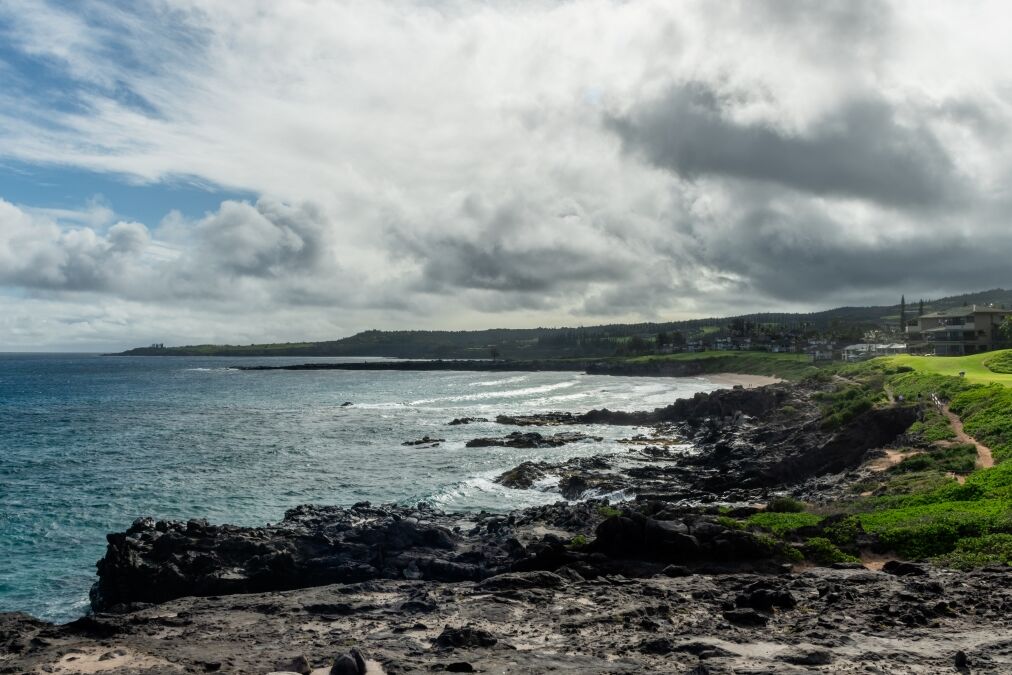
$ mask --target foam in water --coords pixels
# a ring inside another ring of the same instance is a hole
[[[471,372],[235,371],[229,366],[298,364],[300,359],[175,357],[102,357],[94,355],[0,355],[0,580],[0,610],[23,610],[48,619],[71,620],[85,608],[96,562],[104,553],[106,532],[124,530],[139,516],[259,525],[280,520],[285,510],[303,503],[350,505],[358,501],[414,503],[424,499],[450,511],[505,511],[562,499],[551,477],[529,490],[513,490],[494,483],[494,477],[524,461],[554,461],[628,449],[614,442],[632,430],[605,426],[573,428],[606,439],[601,443],[579,443],[548,449],[465,448],[468,438],[506,434],[514,429],[492,423],[446,426],[452,418],[602,408],[633,410],[650,408],[715,387],[703,380],[626,378],[550,372],[501,374]],[[447,439],[437,447],[402,446],[425,435]]]

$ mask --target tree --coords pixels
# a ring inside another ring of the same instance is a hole
[[[923,316],[924,314],[924,302],[922,298],[919,302],[918,311],[918,316]]]
[[[900,328],[901,332],[905,332],[907,323],[906,318],[906,312],[905,295],[901,295],[900,312]]]
[[[500,354],[499,350],[495,345],[490,348],[490,354],[491,360],[495,361],[499,358]]]
[[[1007,344],[1012,344],[1012,316],[1007,316],[998,327],[998,334],[1000,342]]]
[[[667,345],[671,344],[671,336],[664,332],[658,332],[655,339],[657,347],[662,348]]]

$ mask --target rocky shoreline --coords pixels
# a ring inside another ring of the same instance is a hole
[[[476,439],[476,446],[518,443],[561,445],[578,437],[555,427],[590,423],[650,428],[622,442],[622,451],[557,462],[526,462],[496,478],[502,485],[519,489],[557,478],[559,495],[571,501],[504,514],[446,514],[430,507],[359,504],[350,507],[304,506],[288,511],[278,524],[255,528],[138,519],[126,532],[110,534],[91,599],[94,613],[66,625],[52,625],[21,614],[0,614],[0,673],[313,672],[317,673],[546,672],[611,673],[1012,672],[1012,580],[1006,567],[960,572],[905,561],[867,567],[851,562],[812,566],[784,543],[740,527],[728,516],[748,516],[777,495],[789,494],[815,504],[832,502],[869,472],[868,463],[917,419],[917,406],[875,407],[837,430],[820,425],[818,382],[715,391],[637,414],[604,410],[496,419],[505,429],[502,437]],[[894,558],[871,535],[860,535],[862,549],[879,560]],[[626,502],[592,498],[606,493],[623,494]]]

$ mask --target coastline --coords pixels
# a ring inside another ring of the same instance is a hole
[[[550,462],[525,462],[495,479],[503,486],[520,488],[547,477],[557,481],[561,496],[581,499],[501,514],[448,514],[427,507],[357,504],[349,508],[306,506],[290,509],[279,524],[252,528],[140,519],[125,532],[111,534],[92,597],[94,614],[59,627],[16,614],[0,615],[0,665],[12,672],[77,672],[75,660],[96,672],[292,672],[307,673],[344,663],[339,673],[522,672],[638,673],[643,672],[811,672],[813,667],[856,672],[873,663],[931,674],[972,662],[980,672],[1001,672],[1012,660],[1002,648],[1012,597],[1007,568],[961,572],[898,560],[863,532],[858,539],[876,563],[864,566],[851,557],[816,559],[804,539],[776,538],[748,524],[766,511],[749,505],[765,503],[775,517],[774,496],[786,493],[815,505],[831,503],[873,473],[869,461],[917,419],[913,406],[875,408],[836,430],[820,428],[820,407],[830,384],[764,384],[763,376],[722,373],[705,378],[727,387],[649,411],[499,416],[503,428],[593,423],[650,428],[628,439],[628,452]],[[836,521],[808,524],[805,536],[825,540]],[[592,494],[624,491],[631,499],[614,505]],[[523,431],[524,441],[541,442],[549,435]],[[513,443],[517,431],[491,440]]]

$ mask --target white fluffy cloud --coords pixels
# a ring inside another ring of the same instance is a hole
[[[680,316],[767,307],[812,307],[1009,284],[1000,252],[1012,250],[1008,232],[1012,60],[1003,31],[1009,12],[1005,3],[847,2],[691,2],[594,0],[513,2],[376,0],[342,3],[157,0],[128,6],[94,0],[71,6],[13,0],[0,5],[0,21],[12,46],[66,79],[47,89],[11,68],[12,86],[0,92],[0,156],[38,164],[64,164],[153,182],[184,176],[264,195],[256,205],[228,201],[205,218],[188,221],[171,214],[160,224],[75,223],[57,214],[0,203],[0,282],[41,314],[106,307],[126,344],[156,332],[161,341],[224,338],[218,327],[229,326],[237,340],[323,338],[369,327],[474,327]]]

